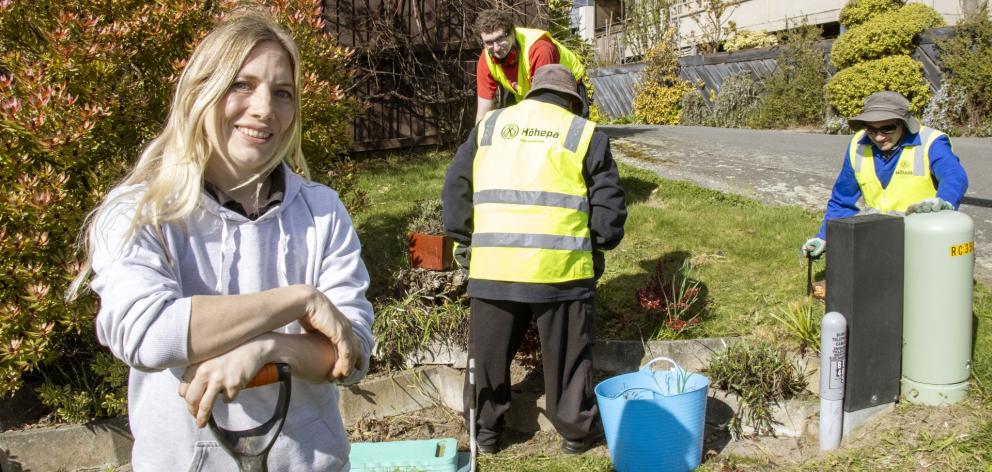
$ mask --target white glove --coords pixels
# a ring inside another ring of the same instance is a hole
[[[923,213],[938,212],[944,210],[955,210],[952,204],[940,198],[929,198],[909,206],[906,211],[906,215],[914,213]]]
[[[805,256],[813,259],[820,257],[825,251],[826,241],[818,237],[814,237],[806,241],[801,248],[801,250]]]

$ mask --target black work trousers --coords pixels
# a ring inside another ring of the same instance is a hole
[[[472,298],[471,303],[471,315],[469,339],[469,357],[475,359],[477,407],[477,439],[479,444],[495,446],[505,425],[504,414],[509,410],[511,390],[510,364],[522,342],[533,316],[536,320],[542,351],[547,415],[557,430],[566,440],[579,441],[591,435],[599,426],[598,409],[593,391],[592,378],[592,347],[594,340],[594,299],[541,303],[530,303]],[[464,395],[466,423],[468,425],[468,408],[471,391],[466,374]]]

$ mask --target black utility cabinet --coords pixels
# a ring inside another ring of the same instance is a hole
[[[888,215],[876,214],[832,220],[827,223],[827,282],[826,311],[837,311],[846,317],[848,328],[847,354],[844,411],[851,412],[897,401],[900,390],[903,302],[904,237],[903,218]]]

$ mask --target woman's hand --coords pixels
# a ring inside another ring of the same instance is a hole
[[[306,314],[299,322],[309,331],[318,331],[330,340],[336,352],[336,358],[332,368],[327,377],[330,381],[342,380],[350,376],[361,361],[361,344],[353,332],[350,320],[321,292],[314,290],[314,295],[307,307]]]
[[[202,362],[188,366],[181,379],[179,394],[186,402],[189,413],[195,418],[197,426],[202,428],[206,425],[214,402],[218,394],[223,393],[226,402],[232,401],[244,387],[269,360],[269,354],[272,350],[272,340],[258,337],[226,353]]]
[[[198,427],[205,426],[218,393],[223,393],[225,401],[232,401],[264,365],[271,362],[288,363],[293,376],[310,383],[323,383],[331,378],[331,371],[337,360],[335,347],[330,340],[321,333],[293,334],[269,333],[256,337],[243,345],[217,357],[187,367],[180,384],[179,395],[185,399],[189,412],[196,420]]]

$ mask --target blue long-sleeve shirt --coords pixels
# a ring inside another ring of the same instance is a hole
[[[930,171],[937,190],[936,197],[949,202],[957,209],[968,187],[967,175],[958,158],[953,152],[949,139],[946,135],[942,135],[932,143],[929,149]],[[853,216],[861,212],[857,205],[863,194],[855,176],[850,157],[850,146],[848,146],[841,170],[834,185],[831,197],[828,202],[826,212],[817,237],[825,239],[827,222],[832,219]],[[895,170],[904,145],[921,145],[920,135],[907,133],[889,159],[875,146],[867,135],[863,136],[860,144],[870,145],[874,158],[875,172],[883,188],[887,188]]]

